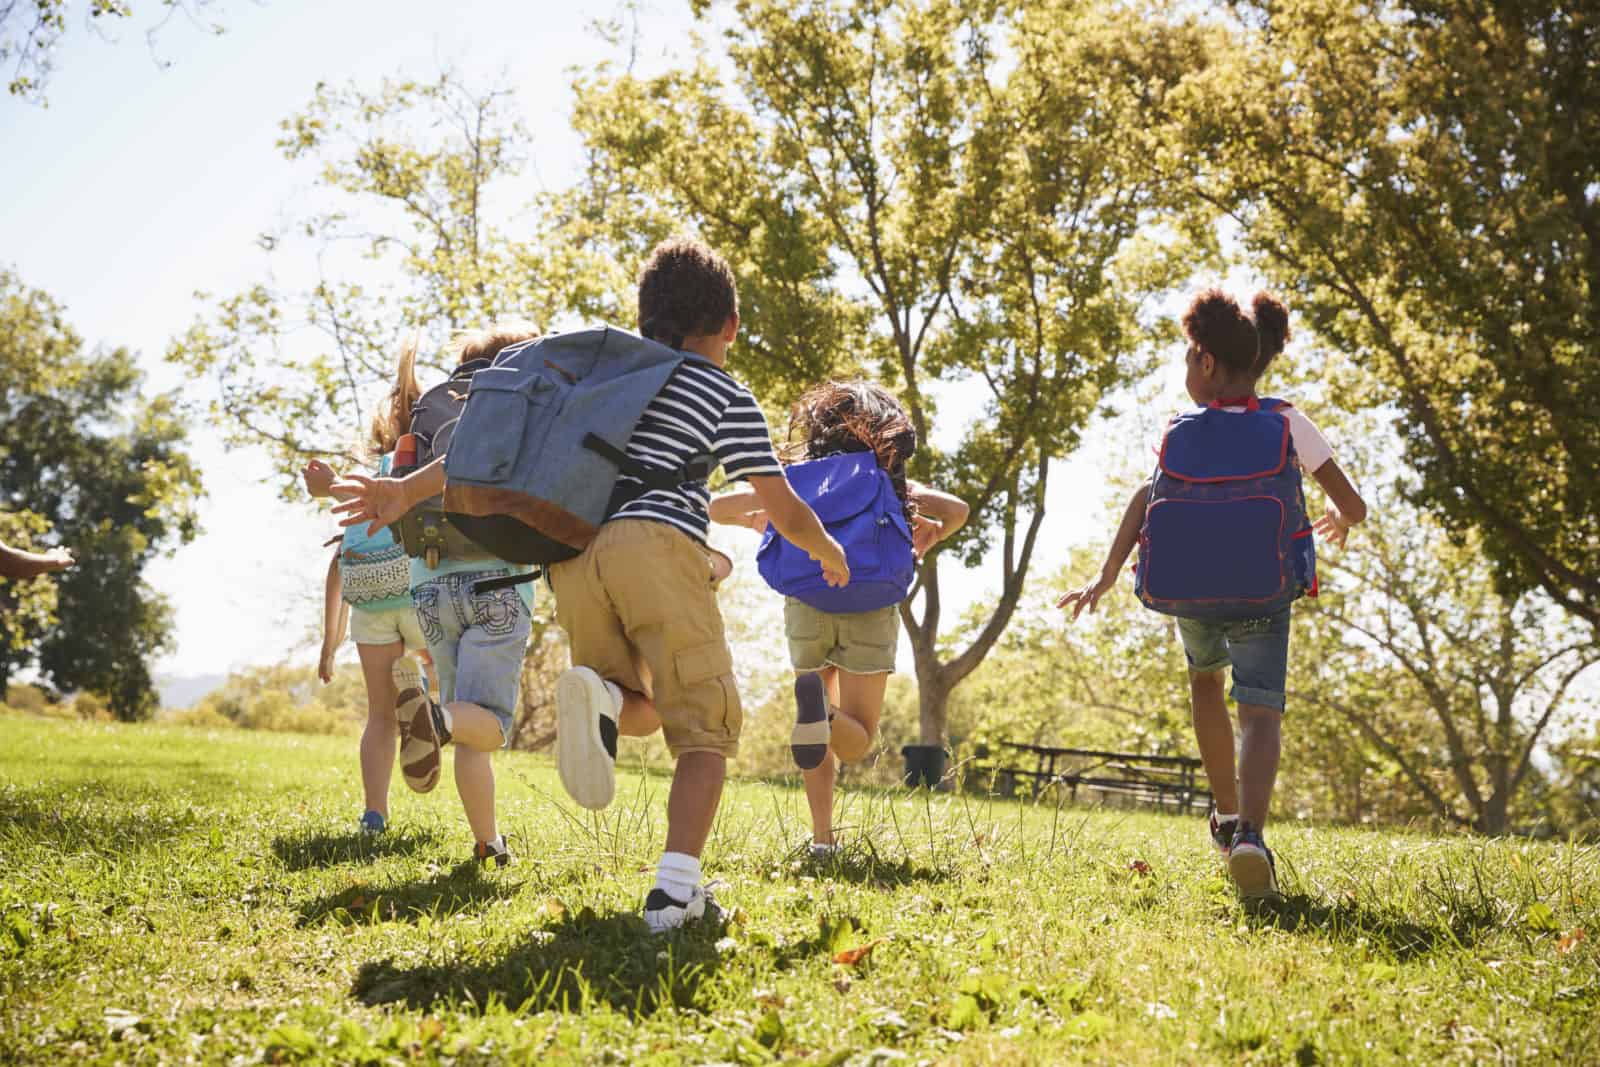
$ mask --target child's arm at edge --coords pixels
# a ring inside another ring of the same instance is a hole
[[[1149,495],[1149,483],[1141,483],[1130,499],[1099,576],[1079,589],[1064,594],[1055,604],[1059,609],[1073,608],[1072,620],[1076,620],[1086,607],[1092,613],[1103,595],[1112,588],[1138,541],[1139,533],[1144,521]]]
[[[1314,471],[1313,475],[1328,498],[1329,506],[1325,515],[1313,524],[1316,532],[1341,548],[1344,546],[1348,530],[1366,519],[1368,507],[1335,459],[1330,458]]]
[[[42,574],[62,570],[77,563],[70,549],[60,547],[37,553],[14,548],[0,541],[0,577],[20,580],[32,578]]]
[[[794,493],[786,477],[779,475],[752,475],[748,479],[751,492],[780,535],[821,564],[825,579],[831,586],[840,587],[849,582],[849,569],[842,548],[827,532],[811,508]]]

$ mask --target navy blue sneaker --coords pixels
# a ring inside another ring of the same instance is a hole
[[[1229,854],[1234,836],[1237,830],[1239,821],[1237,816],[1231,816],[1220,821],[1217,813],[1214,808],[1209,815],[1209,833],[1212,842],[1222,857],[1227,858]]]
[[[1281,899],[1275,875],[1275,860],[1271,851],[1265,844],[1260,831],[1241,820],[1231,844],[1228,857],[1229,873],[1244,901],[1267,901]]]
[[[367,810],[360,819],[360,829],[362,833],[374,835],[384,833],[387,828],[387,823],[384,815],[374,810]]]

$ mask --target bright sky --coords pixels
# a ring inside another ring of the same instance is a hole
[[[169,339],[193,321],[196,290],[226,293],[263,278],[266,264],[254,238],[287,215],[312,186],[310,167],[285,162],[274,147],[279,121],[305,106],[319,80],[373,86],[386,75],[433,76],[445,64],[478,81],[504,74],[515,88],[538,155],[537,181],[559,188],[575,170],[577,141],[568,126],[570,68],[614,54],[587,26],[600,5],[547,3],[307,2],[228,3],[218,16],[229,32],[214,38],[176,18],[161,34],[155,50],[173,66],[159,70],[137,27],[108,43],[74,23],[49,89],[48,109],[0,98],[0,140],[8,164],[0,170],[0,260],[66,305],[70,322],[91,342],[135,348],[157,389],[182,384],[161,358]],[[223,450],[216,435],[200,426],[193,443],[208,488],[202,537],[150,568],[149,579],[177,609],[177,648],[157,665],[160,674],[216,674],[239,666],[315,656],[309,645],[330,522],[306,506],[283,504],[262,456]],[[1035,573],[1041,579],[1084,537],[1102,538],[1106,471],[1122,463],[1126,443],[1101,437],[1056,471]],[[661,50],[688,32],[687,4],[663,0],[645,15],[641,64],[660,63]],[[957,577],[951,596],[957,609],[996,584],[997,566]]]

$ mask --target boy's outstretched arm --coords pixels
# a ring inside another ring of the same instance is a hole
[[[57,548],[38,553],[17,549],[0,542],[0,577],[16,579],[29,579],[45,573],[57,571],[73,566],[76,562],[71,550],[64,548]]]
[[[1098,577],[1077,590],[1069,591],[1058,600],[1056,606],[1062,609],[1073,606],[1072,620],[1076,620],[1086,607],[1092,613],[1103,595],[1113,587],[1138,540],[1148,503],[1149,483],[1141,483],[1130,499],[1109,552]]]
[[[746,487],[719,495],[709,503],[709,516],[711,520],[720,524],[747,526],[759,533],[765,531],[769,520],[753,489]]]
[[[842,548],[827,532],[810,507],[794,493],[786,477],[779,475],[753,475],[748,480],[751,492],[779,534],[819,563],[828,584],[838,588],[849,582],[849,569]]]
[[[341,525],[346,527],[368,522],[368,534],[375,534],[380,528],[396,521],[424,500],[443,492],[445,485],[444,460],[442,456],[402,478],[374,477],[363,475],[350,475],[332,485],[329,492],[344,500],[332,509],[340,518]]]
[[[1329,506],[1324,516],[1315,522],[1314,529],[1340,547],[1344,546],[1348,529],[1366,519],[1367,509],[1363,499],[1334,459],[1330,458],[1315,470],[1314,476],[1328,498]]]
[[[913,546],[916,556],[920,559],[935,545],[950,537],[965,525],[970,513],[969,505],[959,498],[911,481],[907,487],[918,518],[913,527]]]

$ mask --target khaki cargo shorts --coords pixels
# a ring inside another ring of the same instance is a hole
[[[897,605],[862,613],[836,614],[821,611],[794,598],[785,598],[785,625],[792,666],[797,672],[817,671],[830,664],[852,674],[890,673],[894,671],[900,627],[899,609]]]
[[[713,751],[733,758],[742,728],[742,710],[715,590],[708,551],[687,535],[666,524],[647,520],[621,519],[604,524],[596,538],[580,556],[549,568],[559,622],[569,637],[573,665],[587,666],[623,687],[651,695],[661,719],[666,742],[674,757],[692,751]]]

